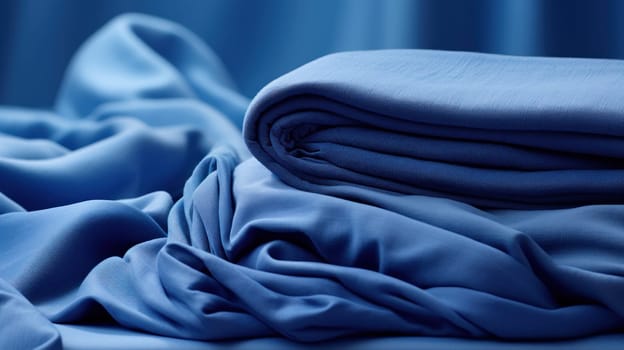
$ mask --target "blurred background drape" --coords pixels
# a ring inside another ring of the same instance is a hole
[[[205,40],[223,60],[243,93],[251,97],[267,82],[308,61],[333,51],[393,48],[421,48],[474,51],[520,55],[624,58],[624,1],[618,0],[264,0],[260,1],[238,0],[120,0],[98,1],[68,0],[8,0],[0,3],[0,104],[40,107],[52,106],[62,74],[72,54],[88,36],[116,14],[127,12],[142,12],[173,20],[189,28]]]

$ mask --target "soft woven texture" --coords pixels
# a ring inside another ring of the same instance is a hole
[[[622,202],[624,194],[624,91],[618,87],[624,84],[624,63],[620,61],[515,57],[468,53],[405,50],[343,53],[323,57],[272,82],[257,95],[249,109],[245,123],[245,139],[252,153],[284,181],[297,187],[319,192],[349,192],[352,185],[409,194],[421,194],[450,197],[473,204],[491,207],[554,207]]]
[[[622,194],[622,63],[616,61],[525,58],[419,51],[348,53],[326,57],[303,67],[272,83],[256,97],[245,118],[245,139],[255,158],[249,158],[238,129],[246,101],[237,94],[221,64],[193,35],[174,24],[143,16],[124,16],[103,29],[84,46],[67,72],[55,112],[2,109],[0,115],[0,324],[8,324],[18,317],[26,325],[0,337],[0,348],[59,348],[59,334],[51,323],[112,323],[137,330],[187,339],[214,340],[280,336],[299,341],[317,341],[351,335],[398,334],[535,340],[569,338],[621,330],[624,325],[624,209]]]

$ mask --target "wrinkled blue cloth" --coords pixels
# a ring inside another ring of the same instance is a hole
[[[29,315],[26,328],[11,331],[12,338],[0,337],[0,348],[11,347],[25,334],[40,334],[34,341],[43,349],[61,346],[53,323],[114,323],[137,330],[181,338],[213,340],[280,335],[297,341],[316,341],[344,336],[381,333],[514,339],[550,339],[576,337],[619,330],[624,327],[624,236],[621,141],[624,109],[619,88],[623,65],[620,61],[519,58],[443,52],[397,51],[341,54],[320,59],[272,83],[253,100],[245,119],[245,141],[255,158],[249,158],[238,129],[246,101],[237,94],[218,61],[194,36],[176,25],[145,16],[123,16],[105,27],[82,48],[69,68],[54,112],[0,109],[1,154],[0,159],[0,324],[10,323],[16,314]]]

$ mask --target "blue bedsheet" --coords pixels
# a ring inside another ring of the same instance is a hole
[[[0,112],[0,322],[7,325],[18,314],[28,315],[25,329],[0,328],[0,347],[16,347],[28,339],[47,349],[60,348],[59,333],[52,323],[113,324],[159,335],[198,340],[223,340],[275,336],[310,342],[367,334],[392,334],[540,340],[578,337],[621,330],[624,326],[624,235],[623,97],[624,63],[618,61],[528,58],[422,51],[387,51],[337,54],[317,60],[275,81],[258,94],[246,112],[243,139],[254,157],[250,157],[239,131],[247,101],[237,93],[217,58],[190,33],[173,24],[145,16],[124,16],[109,24],[86,43],[68,69],[54,112],[4,108]]]

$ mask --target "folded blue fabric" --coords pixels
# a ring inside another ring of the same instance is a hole
[[[624,62],[611,60],[564,59],[515,57],[481,54],[409,50],[341,53],[320,58],[272,82],[256,96],[247,114],[244,134],[251,153],[284,181],[296,187],[318,192],[349,195],[353,185],[408,194],[420,194],[449,197],[481,206],[514,208],[573,206],[587,204],[621,203],[624,196],[624,91],[618,88],[624,81]]]
[[[10,321],[18,313],[28,314],[28,327],[0,340],[0,347],[15,347],[15,340],[35,330],[44,348],[58,347],[58,336],[48,320],[59,323],[112,323],[156,334],[202,340],[231,339],[279,335],[298,341],[317,341],[344,336],[381,333],[514,339],[555,339],[615,331],[624,328],[624,216],[621,143],[623,107],[617,87],[624,75],[619,61],[524,58],[422,51],[347,53],[322,58],[272,83],[255,98],[245,118],[245,139],[255,158],[249,158],[236,127],[238,93],[223,81],[227,75],[188,32],[170,23],[142,16],[124,16],[91,38],[69,69],[55,113],[9,109],[0,110],[0,279],[0,325]]]

